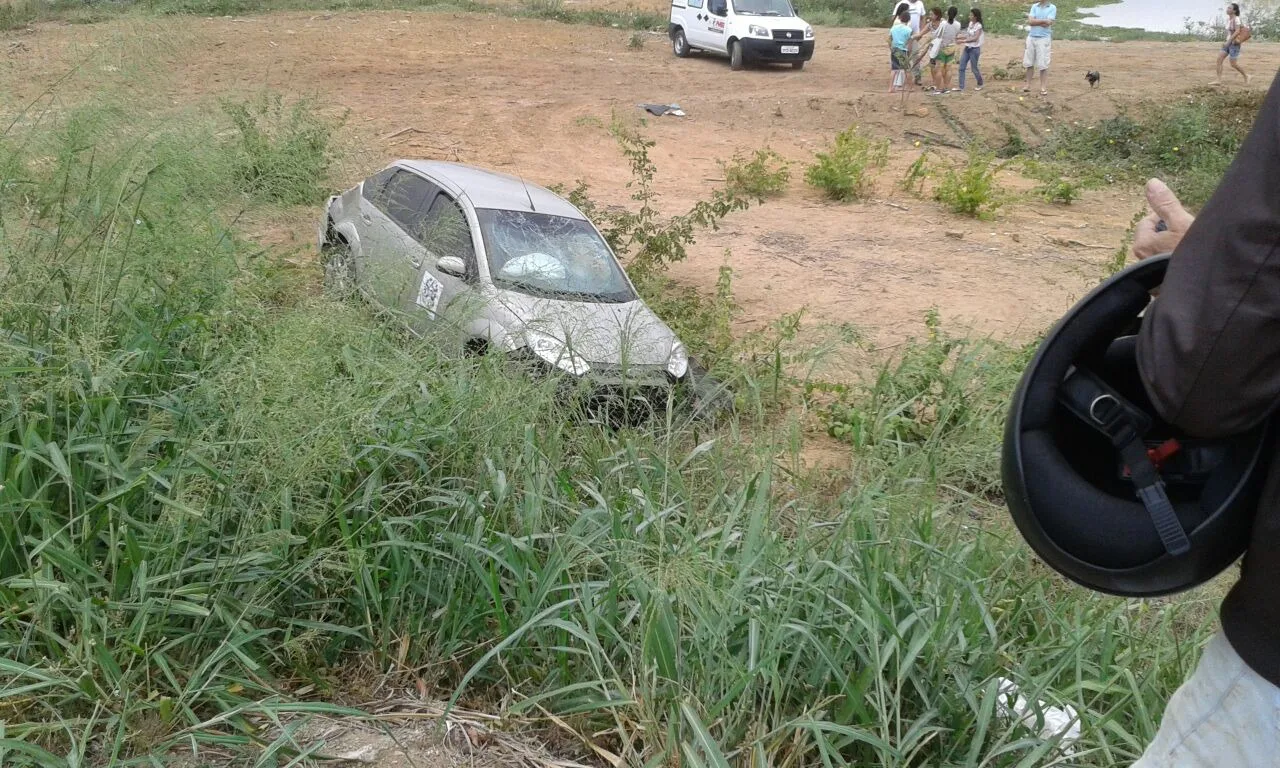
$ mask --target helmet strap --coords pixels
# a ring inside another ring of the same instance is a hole
[[[1190,541],[1169,499],[1159,471],[1148,453],[1143,438],[1151,426],[1151,418],[1091,372],[1076,366],[1068,374],[1059,390],[1058,400],[1078,418],[1108,438],[1128,468],[1137,496],[1148,513],[1167,552],[1175,556],[1187,553],[1190,549]]]

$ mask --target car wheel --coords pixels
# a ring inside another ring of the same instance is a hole
[[[729,50],[731,69],[738,72],[744,68],[743,49],[740,41],[731,41]]]
[[[354,265],[350,247],[347,243],[339,242],[326,245],[322,252],[322,260],[324,272],[324,291],[333,298],[342,299],[349,298],[354,292],[356,288]]]
[[[690,49],[684,30],[677,28],[672,36],[672,45],[674,56],[682,58],[689,57]]]
[[[696,358],[690,356],[687,377],[687,385],[692,397],[692,403],[695,415],[713,418],[732,411],[734,403],[733,393],[725,384],[709,374]]]
[[[805,61],[793,61],[792,64],[792,68],[796,70],[802,70],[805,65]]]

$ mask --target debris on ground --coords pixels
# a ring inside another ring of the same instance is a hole
[[[687,116],[678,104],[640,104],[637,106],[655,116],[673,115],[679,117]]]
[[[1033,707],[1021,693],[1017,684],[1006,678],[1001,677],[997,679],[998,689],[997,712],[1002,718],[1019,720],[1023,725],[1043,739],[1059,738],[1059,748],[1065,755],[1074,752],[1074,745],[1081,737],[1081,727],[1078,714],[1074,707],[1064,703],[1061,707],[1051,705],[1041,700]]]

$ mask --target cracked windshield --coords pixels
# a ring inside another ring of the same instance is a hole
[[[490,272],[497,286],[533,295],[566,300],[580,300],[604,302],[626,302],[635,299],[635,294],[607,245],[590,224],[583,220],[543,214],[481,208],[477,213],[486,248]]]

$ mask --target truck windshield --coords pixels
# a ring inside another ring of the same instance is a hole
[[[563,300],[620,303],[634,300],[636,296],[611,250],[587,221],[552,215],[495,209],[478,209],[477,213],[492,280],[496,286],[526,294]]]
[[[733,5],[735,12],[742,15],[770,16],[779,17],[794,17],[795,13],[789,0],[734,0]]]

